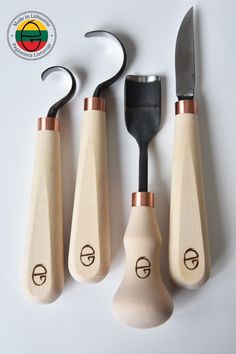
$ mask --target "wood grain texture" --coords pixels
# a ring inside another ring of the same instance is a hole
[[[89,110],[84,112],[84,116],[81,134],[80,148],[73,214],[69,254],[69,269],[71,274],[76,280],[81,281],[97,282],[103,279],[106,275],[109,269],[110,261],[110,234],[109,217],[108,194],[107,146],[106,125],[106,116],[105,112],[96,110]]]
[[[206,211],[201,159],[198,118],[195,114],[180,114],[176,116],[175,126],[174,149],[171,192],[170,225],[169,252],[169,258],[170,270],[173,280],[179,285],[188,288],[195,288],[200,286],[208,279],[210,271],[210,258],[208,240],[208,232]]]
[[[146,328],[158,326],[168,320],[171,315],[173,310],[173,306],[171,298],[163,282],[160,271],[160,255],[161,237],[155,214],[154,208],[142,206],[132,207],[129,221],[124,238],[124,242],[126,257],[126,263],[124,277],[113,299],[113,311],[116,317],[122,322],[129,326],[139,328]]]
[[[25,257],[25,262],[24,284],[27,294],[34,300],[41,303],[46,303],[54,301],[62,291],[64,283],[63,241],[62,201],[61,184],[60,136],[58,132],[52,131],[38,131],[37,136],[37,142],[33,176],[29,220],[29,226],[27,244],[27,251]]]

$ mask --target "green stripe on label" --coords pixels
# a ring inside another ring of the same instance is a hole
[[[45,41],[45,43],[48,39],[48,32],[46,31],[16,31],[15,36],[17,42],[20,41],[41,40],[41,41]]]

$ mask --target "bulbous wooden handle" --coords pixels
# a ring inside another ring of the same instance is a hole
[[[197,115],[185,113],[176,115],[175,127],[174,150],[171,193],[170,223],[169,256],[170,271],[174,281],[181,286],[188,288],[195,288],[200,286],[208,279],[210,271],[210,258],[208,240],[208,233],[202,170],[198,121]]]
[[[171,315],[173,310],[173,306],[171,298],[164,284],[161,276],[159,263],[160,257],[161,236],[156,220],[154,208],[143,206],[132,207],[130,218],[124,238],[126,257],[125,273],[122,281],[113,299],[113,311],[117,318],[127,325],[133,327],[142,328],[146,328],[158,326],[166,321]]]
[[[62,201],[61,184],[60,136],[58,131],[40,130],[37,134],[37,142],[34,166],[33,181],[31,196],[28,237],[27,242],[26,263],[24,277],[24,285],[28,295],[34,300],[41,303],[46,303],[54,301],[62,291],[64,283],[63,241]]]
[[[105,112],[98,110],[86,110],[84,114],[81,136],[78,168],[73,213],[69,255],[69,269],[72,276],[79,281],[85,281],[96,282],[102,280],[106,275],[109,269],[110,261],[110,242],[109,219],[108,192],[107,150],[106,121],[106,116]]]

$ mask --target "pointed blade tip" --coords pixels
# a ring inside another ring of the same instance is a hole
[[[195,74],[194,51],[194,41],[193,18],[193,5],[187,12],[184,17],[181,23],[178,33],[176,43],[175,55],[176,75],[176,93],[177,97],[193,97],[194,93],[195,79]]]

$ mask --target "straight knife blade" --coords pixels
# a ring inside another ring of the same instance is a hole
[[[194,95],[195,83],[195,71],[194,48],[194,40],[193,17],[193,8],[192,6],[186,14],[182,22],[177,36],[175,52],[175,59],[176,81],[176,94],[179,100],[188,99],[193,99]]]

